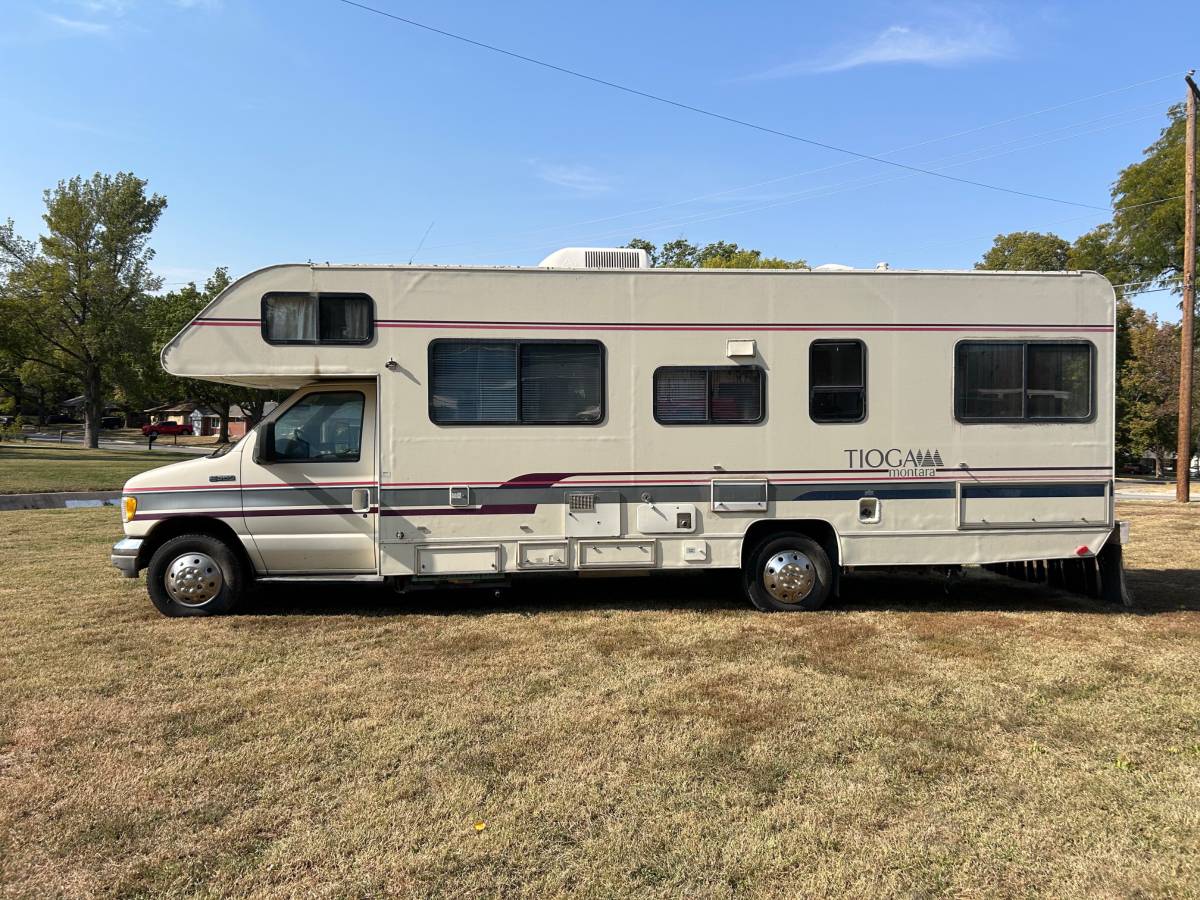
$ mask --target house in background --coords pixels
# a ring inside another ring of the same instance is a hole
[[[103,411],[103,416],[106,423],[104,427],[138,427],[145,419],[144,415],[135,411],[128,410],[124,407],[114,403],[110,400],[106,402]],[[81,395],[62,401],[60,405],[60,410],[63,416],[75,422],[84,422],[84,410],[85,398]]]
[[[144,411],[150,416],[151,422],[157,423],[161,422],[190,423],[196,435],[209,436],[219,435],[220,429],[220,413],[211,407],[194,400],[185,400],[178,403],[161,405]],[[229,437],[235,440],[243,436],[247,432],[248,418],[244,410],[235,404],[230,407],[229,426]],[[264,407],[264,415],[274,409],[277,404],[269,401]]]

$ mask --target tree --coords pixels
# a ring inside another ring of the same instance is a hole
[[[140,318],[148,295],[162,285],[149,269],[154,254],[147,242],[167,202],[162,196],[146,194],[146,181],[124,172],[112,176],[98,173],[86,180],[77,176],[44,193],[46,234],[33,243],[16,234],[12,220],[0,227],[0,315],[5,323],[4,340],[10,356],[23,362],[33,362],[63,374],[78,383],[84,398],[85,445],[97,448],[106,393],[130,374],[139,355],[145,353],[147,333]]]
[[[1176,278],[1183,269],[1184,220],[1183,183],[1186,122],[1182,103],[1168,109],[1169,122],[1155,142],[1143,151],[1143,159],[1122,170],[1112,188],[1114,210],[1113,237],[1132,277],[1128,280],[1157,282],[1161,286],[1179,287]]]
[[[191,399],[215,411],[220,419],[218,443],[229,442],[229,424],[232,406],[239,406],[245,416],[248,428],[256,424],[263,416],[266,402],[280,398],[279,392],[265,391],[207,380],[179,378],[165,373],[161,368],[158,355],[162,347],[232,282],[226,268],[218,267],[201,288],[191,282],[179,289],[155,298],[148,304],[147,317],[152,335],[153,353],[145,358],[146,370],[142,375],[143,382],[153,386],[154,395],[160,399]]]
[[[809,267],[803,259],[790,261],[775,257],[763,257],[762,251],[742,249],[735,243],[718,241],[699,247],[682,238],[664,244],[660,250],[652,242],[639,238],[634,238],[626,246],[631,248],[647,250],[653,266],[673,268],[758,268],[801,269]]]
[[[1131,451],[1136,454],[1147,453],[1155,459],[1155,475],[1161,477],[1164,458],[1176,444],[1178,404],[1178,387],[1175,375],[1179,365],[1178,328],[1168,323],[1160,323],[1156,317],[1136,308],[1131,314],[1129,330],[1131,353],[1121,372],[1120,391],[1126,414],[1126,427]]]
[[[700,268],[769,269],[804,269],[809,268],[804,260],[789,261],[776,257],[763,257],[760,250],[739,250],[727,256],[713,256],[700,263]]]
[[[1046,271],[1062,271],[1069,267],[1070,244],[1056,234],[1025,231],[1019,231],[1006,234],[998,234],[994,240],[993,245],[984,255],[980,262],[976,263],[975,268],[983,270]]]
[[[682,268],[689,268],[698,265],[697,255],[698,251],[696,247],[685,239],[681,238],[664,244],[661,251],[659,264],[663,267]]]
[[[656,245],[647,240],[639,238],[634,238],[625,246],[632,249],[641,249],[647,252],[651,266],[653,267],[659,265],[659,255]]]

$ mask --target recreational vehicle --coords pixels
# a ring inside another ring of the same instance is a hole
[[[384,580],[400,588],[449,582],[492,582],[524,574],[739,569],[748,600],[763,611],[811,610],[836,594],[842,573],[858,567],[986,565],[1116,599],[1124,596],[1113,502],[1115,313],[1113,289],[1098,274],[866,270],[687,270],[650,268],[642,250],[578,248],[557,252],[536,268],[293,264],[268,267],[235,281],[163,348],[162,365],[174,375],[294,392],[230,450],[142,473],[124,485],[124,535],[111,560],[128,577],[146,570],[149,595],[165,615],[203,615],[230,610],[253,579]]]

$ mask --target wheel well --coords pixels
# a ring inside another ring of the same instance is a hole
[[[743,538],[741,557],[743,570],[748,563],[750,555],[762,541],[773,535],[783,533],[800,533],[819,543],[829,557],[837,585],[840,558],[837,532],[829,523],[823,520],[783,520],[771,519],[756,521],[748,528]]]
[[[224,521],[210,517],[196,516],[181,516],[164,520],[148,533],[138,553],[137,566],[139,571],[148,566],[153,555],[166,541],[183,534],[204,534],[218,539],[227,544],[242,562],[247,578],[252,577],[255,570],[240,536]]]

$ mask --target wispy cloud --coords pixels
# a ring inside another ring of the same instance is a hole
[[[752,80],[776,79],[805,74],[836,72],[871,65],[906,64],[940,67],[956,66],[975,61],[1006,56],[1012,52],[1013,41],[1007,28],[985,18],[971,18],[955,15],[944,21],[918,25],[894,24],[877,33],[864,42],[844,45],[839,51],[823,58],[786,63],[750,76]]]
[[[584,194],[593,194],[608,191],[612,186],[611,179],[598,173],[589,166],[576,164],[555,164],[537,163],[537,174],[543,181]]]
[[[106,35],[110,33],[111,27],[108,23],[72,18],[56,14],[45,14],[44,17],[47,22],[61,31],[81,35]]]

